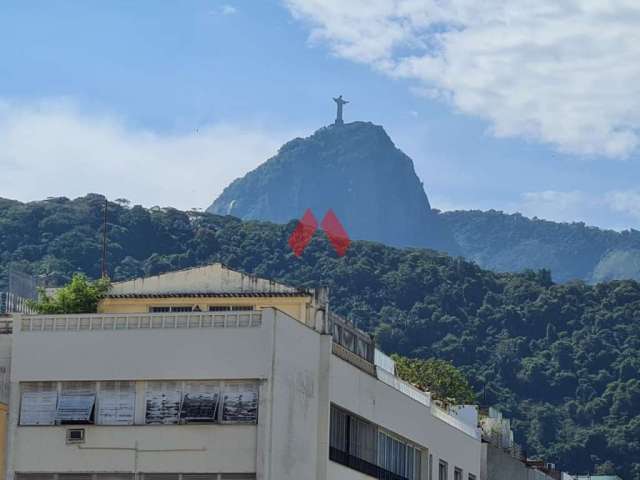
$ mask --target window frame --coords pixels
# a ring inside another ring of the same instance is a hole
[[[55,425],[96,425],[96,410],[98,382],[92,381],[63,381],[58,383],[58,397],[56,411]],[[82,401],[89,402],[89,407],[86,418],[62,418],[65,411],[62,406],[64,397],[67,397],[68,407],[73,408],[73,401],[69,399],[76,397],[76,403],[79,397],[83,399]]]
[[[438,480],[448,480],[448,463],[440,458],[438,466]],[[444,469],[444,476],[443,473],[443,467]]]

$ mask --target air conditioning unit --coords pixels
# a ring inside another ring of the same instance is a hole
[[[66,430],[66,444],[79,444],[85,442],[85,428],[71,428]]]

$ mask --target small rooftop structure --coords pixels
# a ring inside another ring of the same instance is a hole
[[[270,280],[264,279],[232,270],[220,263],[215,263],[210,265],[192,268],[126,281],[113,283],[108,297],[117,298],[136,296],[141,297],[158,296],[199,296],[224,293],[229,294],[273,295],[280,294],[297,295],[309,292],[301,290]]]

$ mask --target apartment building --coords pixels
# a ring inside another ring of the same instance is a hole
[[[429,395],[402,381],[395,374],[393,360],[376,350],[371,338],[331,312],[326,290],[299,290],[274,282],[244,275],[219,264],[114,284],[108,297],[101,302],[98,314],[49,316],[24,314],[13,319],[6,478],[24,480],[251,480],[383,479],[388,480],[479,480],[482,447],[475,409],[463,406],[452,414],[433,404]]]

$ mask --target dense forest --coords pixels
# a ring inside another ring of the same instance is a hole
[[[439,213],[438,217],[453,235],[461,255],[490,270],[510,272],[544,268],[551,270],[555,281],[580,279],[593,283],[615,279],[631,279],[640,280],[640,231],[631,229],[620,232],[589,226],[581,222],[561,223],[535,218],[531,219],[519,214],[506,214],[496,210],[484,211],[472,210]]]
[[[582,282],[555,284],[548,269],[517,274],[487,272],[471,262],[420,249],[398,249],[371,242],[354,242],[345,257],[338,257],[320,231],[300,259],[293,256],[286,242],[296,223],[284,225],[241,221],[236,218],[159,208],[145,209],[122,200],[109,203],[108,264],[112,279],[117,280],[218,261],[236,269],[300,286],[329,285],[333,308],[376,336],[380,345],[386,352],[424,358],[436,357],[451,361],[466,374],[482,403],[497,404],[514,422],[517,440],[531,456],[542,456],[569,471],[614,470],[626,479],[640,480],[640,284],[630,280],[589,285]],[[91,195],[71,201],[63,197],[27,204],[0,199],[0,291],[6,286],[6,272],[9,266],[33,273],[48,285],[61,285],[79,270],[94,278],[100,275],[103,196]]]

